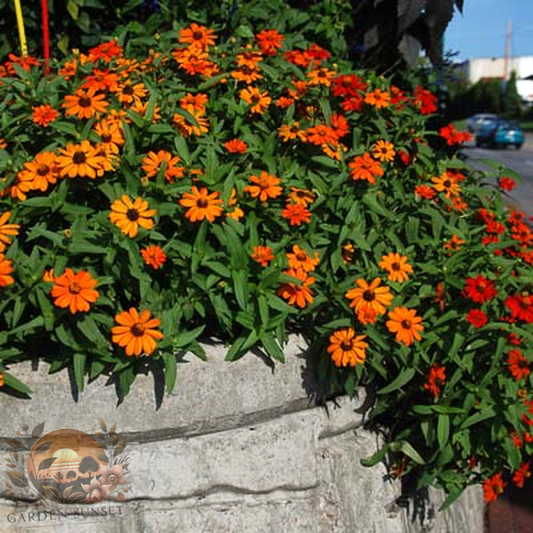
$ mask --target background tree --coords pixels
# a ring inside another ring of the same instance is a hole
[[[63,474],[61,472],[57,472],[54,478],[59,484],[63,479]]]
[[[88,477],[90,480],[91,473],[98,472],[99,466],[97,462],[94,458],[90,456],[86,456],[81,461],[78,469],[80,473],[84,474],[88,472]]]
[[[76,478],[76,472],[72,470],[67,473],[66,478],[70,480]]]
[[[506,83],[504,92],[503,105],[503,110],[506,116],[510,118],[517,118],[521,116],[522,108],[521,103],[521,99],[517,89],[517,75],[515,71],[512,71],[509,81]]]

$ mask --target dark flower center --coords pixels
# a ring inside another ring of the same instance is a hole
[[[412,325],[411,321],[406,319],[404,320],[402,320],[401,324],[402,328],[407,329],[411,329]]]
[[[344,340],[341,344],[341,349],[344,351],[348,351],[352,350],[352,342],[349,340]]]
[[[76,151],[73,156],[72,159],[75,164],[82,164],[86,162],[86,154],[82,151]]]
[[[126,216],[128,219],[129,220],[133,222],[138,220],[140,217],[140,215],[137,209],[128,209]]]
[[[81,286],[76,282],[72,282],[69,286],[69,292],[73,294],[79,294],[82,290]]]
[[[443,183],[444,187],[446,188],[450,188],[452,186],[452,182],[449,180],[445,180]]]
[[[107,481],[112,484],[117,482],[118,481],[118,477],[116,475],[110,474],[112,475],[108,476]]]
[[[139,322],[136,322],[131,328],[131,334],[137,337],[141,337],[143,336],[145,332],[145,328],[143,324]]]
[[[209,204],[207,200],[203,198],[201,198],[197,200],[197,207],[204,209],[207,208]]]
[[[111,141],[112,137],[112,135],[110,134],[103,134],[101,137],[102,141],[105,143],[107,143]]]
[[[78,101],[78,105],[81,107],[91,107],[91,99],[88,97],[80,97]]]
[[[375,295],[374,291],[370,290],[365,290],[362,295],[362,297],[365,301],[370,302],[374,300],[375,299]]]
[[[296,259],[301,262],[302,262],[306,261],[307,257],[307,255],[303,252],[301,252],[296,255]]]
[[[202,40],[203,38],[203,33],[197,31],[193,33],[193,39],[197,41]]]
[[[395,262],[391,264],[391,269],[395,271],[397,271],[401,270],[399,263]]]
[[[132,95],[134,92],[133,87],[129,86],[127,86],[123,88],[123,94],[128,95]]]
[[[44,164],[43,164],[39,166],[37,170],[37,174],[41,176],[45,176],[49,174],[50,170],[50,167]]]

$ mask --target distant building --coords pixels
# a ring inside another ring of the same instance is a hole
[[[463,62],[457,66],[463,77],[467,82],[474,83],[486,79],[499,79],[503,81],[507,80],[512,72],[515,71],[517,78],[517,89],[524,103],[529,104],[533,104],[533,56],[520,56],[522,57],[503,58],[499,57],[487,58],[473,58]]]

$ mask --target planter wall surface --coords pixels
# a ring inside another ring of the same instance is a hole
[[[309,399],[310,386],[305,368],[305,343],[294,336],[286,347],[286,364],[272,367],[259,355],[250,354],[233,363],[224,362],[225,349],[221,346],[208,346],[208,363],[189,355],[178,367],[177,389],[157,407],[155,398],[160,394],[152,376],[139,376],[125,400],[118,407],[114,388],[101,378],[92,383],[74,401],[67,373],[48,375],[43,364],[36,369],[29,363],[18,365],[16,374],[34,389],[33,399],[27,401],[0,394],[1,417],[0,440],[5,457],[5,439],[14,439],[24,423],[31,428],[45,421],[45,432],[66,427],[87,432],[87,425],[97,429],[101,417],[109,428],[114,422],[122,436],[127,436],[126,452],[129,456],[128,497],[124,504],[113,502],[114,514],[90,518],[68,517],[69,506],[57,506],[67,517],[54,522],[49,518],[40,522],[28,519],[28,509],[14,509],[12,502],[0,502],[0,531],[8,533],[44,526],[41,531],[92,532],[225,533],[246,531],[250,533],[420,533],[431,530],[440,533],[483,533],[483,506],[481,490],[471,488],[444,514],[436,511],[444,495],[432,490],[424,501],[399,506],[400,484],[387,481],[383,464],[367,469],[359,463],[378,449],[378,437],[362,428],[361,399],[356,402],[343,397],[320,408]],[[22,512],[26,520],[17,520]]]

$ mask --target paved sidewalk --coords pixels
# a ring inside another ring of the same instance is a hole
[[[495,502],[488,506],[488,533],[533,533],[533,484],[531,481],[522,489],[518,489],[510,486],[506,487],[504,494]]]

